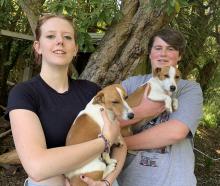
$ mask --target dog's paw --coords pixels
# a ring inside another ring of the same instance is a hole
[[[116,166],[117,164],[117,160],[115,159],[108,159],[108,161],[106,163],[109,165],[115,165]]]
[[[123,144],[122,136],[120,135],[117,140],[116,144],[119,146],[123,146],[124,142]]]
[[[178,108],[178,100],[175,98],[173,98],[172,103],[173,110],[176,111]]]
[[[106,168],[105,172],[104,170],[103,178],[107,177],[109,174],[115,170],[117,164],[109,164]]]
[[[103,153],[102,155],[103,159],[106,163],[108,165],[113,164],[117,164],[117,160],[112,158],[111,159],[108,153]]]
[[[115,142],[117,143],[113,144],[113,146],[117,147],[121,147],[125,144],[122,142],[123,143],[119,142]]]
[[[169,113],[172,113],[173,111],[172,106],[168,107],[166,107],[166,111]]]
[[[115,159],[110,159],[110,164],[114,164],[116,167],[117,163],[117,160]]]

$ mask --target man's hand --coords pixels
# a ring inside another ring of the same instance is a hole
[[[152,101],[147,97],[149,89],[149,86],[146,86],[144,94],[142,94],[143,98],[142,96],[141,100],[137,106],[135,106],[132,108],[134,112],[134,119],[130,120],[120,120],[120,123],[121,127],[134,124],[144,119],[148,119],[150,120],[158,116],[163,112],[165,111],[165,104],[164,102],[156,101]],[[136,97],[132,98],[135,99],[135,98]]]
[[[165,103],[160,101],[152,101],[147,97],[149,89],[149,86],[147,86],[145,90],[144,96],[143,96],[139,105],[134,108],[134,110],[136,110],[138,114],[138,117],[144,119],[149,117],[149,118],[153,117],[154,118],[161,114],[161,113],[165,111]]]

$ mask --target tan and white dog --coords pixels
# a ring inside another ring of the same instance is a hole
[[[177,109],[178,107],[178,101],[176,98],[172,98],[173,93],[177,91],[177,83],[181,76],[181,74],[177,67],[171,66],[167,66],[165,67],[159,68],[159,67],[153,70],[153,76],[146,83],[142,85],[133,93],[128,97],[127,101],[130,106],[133,107],[138,105],[143,97],[144,96],[149,98],[150,100],[155,101],[164,101],[166,110],[171,113]],[[144,90],[148,90],[147,92]]]
[[[158,68],[154,69],[152,73],[153,75],[146,83],[142,85],[135,91],[130,95],[128,97],[127,102],[131,108],[135,107],[140,104],[141,100],[145,97],[146,97],[153,101],[164,101],[166,110],[171,113],[176,110],[177,110],[178,106],[178,101],[176,98],[172,97],[173,93],[177,91],[177,83],[181,76],[181,74],[177,67],[172,66],[168,66],[166,67]],[[122,136],[129,136],[133,134],[132,129],[133,128],[139,127],[143,125],[146,121],[149,121],[155,118],[157,116],[153,116],[151,117],[147,117],[145,118],[141,121],[132,126],[126,126],[121,129]]]
[[[75,120],[68,133],[66,140],[66,145],[72,145],[82,143],[94,139],[96,139],[101,132],[104,124],[103,119],[101,115],[100,109],[103,108],[105,109],[111,122],[114,123],[118,117],[119,118],[126,120],[134,118],[134,113],[125,100],[127,95],[122,86],[118,84],[114,84],[106,87],[99,92],[97,94],[87,105],[85,109],[81,111]],[[103,153],[98,156],[93,160],[82,167],[72,171],[66,174],[69,179],[72,186],[82,186],[87,185],[78,177],[82,174],[91,178],[95,180],[101,180],[109,174],[115,169],[117,162],[115,159],[111,159],[108,153]],[[119,143],[123,143],[120,140],[120,135],[119,138]]]

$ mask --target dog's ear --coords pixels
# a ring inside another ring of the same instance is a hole
[[[104,93],[102,92],[100,92],[94,97],[93,104],[100,104],[104,103]]]
[[[162,69],[159,67],[158,67],[154,69],[153,72],[153,76],[157,76],[157,74],[161,72]]]

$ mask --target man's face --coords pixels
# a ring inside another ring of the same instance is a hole
[[[171,46],[159,37],[155,37],[154,41],[149,57],[151,61],[152,68],[154,69],[157,67],[158,67],[171,66],[169,65],[176,66],[178,62],[179,60],[180,62],[181,57],[178,51]]]

